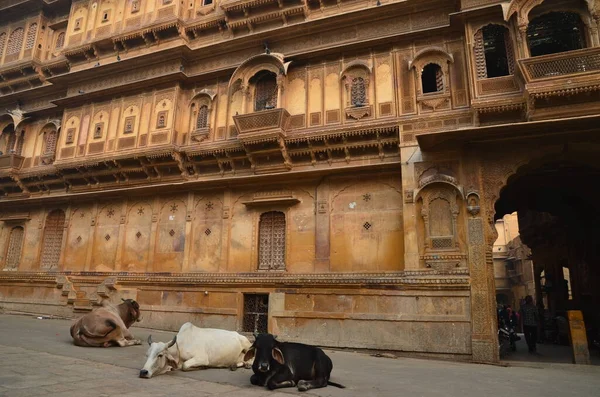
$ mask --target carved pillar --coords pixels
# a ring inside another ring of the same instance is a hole
[[[119,236],[117,244],[117,249],[114,268],[118,271],[122,271],[122,254],[126,244],[126,224],[127,204],[127,200],[123,199],[121,206],[120,213],[119,232]]]
[[[66,250],[66,244],[67,244],[69,228],[71,211],[71,205],[68,205],[65,211],[65,219],[63,227],[63,233],[61,245],[61,251],[59,261],[57,266],[57,270],[64,270],[64,261]]]
[[[97,202],[94,202],[91,212],[92,213],[90,226],[91,228],[90,235],[87,242],[86,259],[85,265],[84,267],[85,271],[89,271],[91,266],[92,257],[93,251],[93,247],[95,239],[96,227],[95,229],[98,207]]]
[[[191,251],[192,244],[191,242],[193,237],[192,234],[192,223],[194,207],[194,192],[188,192],[186,211],[185,236],[184,256],[182,266],[182,273],[189,272],[189,259]]]
[[[153,201],[152,208],[152,220],[150,241],[149,254],[149,258],[148,263],[147,272],[151,272],[155,271],[154,259],[155,253],[157,234],[159,212],[160,210],[160,197],[155,197]]]
[[[316,201],[315,222],[315,272],[328,272],[330,269],[330,227],[329,220],[330,216],[329,199],[329,181],[325,178],[317,187]]]
[[[221,256],[220,271],[224,272],[228,270],[229,245],[231,225],[231,221],[230,220],[231,216],[230,214],[232,210],[231,189],[226,189],[223,193],[223,204],[222,217],[223,221],[221,241],[222,241],[221,248]],[[243,312],[243,306],[242,309]]]
[[[421,216],[417,213],[414,201],[414,191],[416,190],[417,184],[415,173],[414,161],[421,161],[421,155],[418,147],[404,147],[400,149],[401,160],[402,162],[401,169],[402,187],[404,199],[402,215],[403,219],[404,243],[404,270],[415,270],[419,268],[419,253],[417,231],[417,216]]]
[[[497,335],[497,323],[495,307],[495,287],[493,261],[493,245],[497,237],[497,233],[494,222],[494,203],[481,203],[479,207],[487,210],[482,214],[478,211],[469,211],[467,223],[468,264],[471,278],[471,284],[472,360],[479,362],[497,362],[499,358]],[[468,191],[476,193],[483,190],[495,188],[493,175],[482,178],[483,171],[479,162],[472,156],[467,156],[464,167],[466,184]],[[485,197],[493,200],[490,195],[486,193]]]

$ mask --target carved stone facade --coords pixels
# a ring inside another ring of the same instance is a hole
[[[513,0],[506,6],[495,0],[312,2],[229,1],[189,2],[86,0],[45,5],[31,1],[1,4],[0,45],[0,110],[0,177],[0,269],[0,305],[10,309],[66,315],[91,308],[106,299],[133,298],[140,302],[148,325],[176,330],[185,321],[242,330],[245,295],[269,294],[268,329],[287,339],[340,347],[384,349],[478,361],[497,361],[492,246],[496,238],[494,218],[503,215],[506,192],[525,167],[543,167],[548,155],[563,153],[565,162],[597,148],[589,143],[598,110],[598,7],[595,1]],[[552,35],[542,28],[556,20],[557,11],[581,30],[580,47],[532,57],[529,47],[542,51],[527,29]]]

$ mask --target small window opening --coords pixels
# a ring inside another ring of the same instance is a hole
[[[157,128],[164,128],[166,125],[166,116],[164,112],[162,112],[158,115],[157,122]]]
[[[509,63],[507,55],[507,45],[506,40],[508,39],[507,30],[505,27],[497,25],[488,25],[482,29],[483,33],[483,41],[485,57],[487,76],[490,78],[504,76],[511,74],[509,67]]]
[[[208,108],[206,105],[202,105],[199,109],[198,114],[196,125],[196,129],[200,129],[205,128],[208,126]]]
[[[264,71],[256,75],[255,111],[258,111],[272,109],[277,106],[277,93],[278,95],[277,79],[275,73]]]
[[[357,77],[352,79],[351,96],[351,101],[353,106],[362,106],[366,104],[366,89],[364,79],[361,77]]]
[[[264,333],[268,333],[268,316],[269,294],[244,294],[243,332]]]
[[[94,132],[94,139],[98,139],[102,137],[103,128],[102,123],[97,123],[99,124],[96,124]]]
[[[105,22],[108,21],[109,17],[109,15],[108,11],[105,11],[103,14],[103,18],[101,19]]]
[[[529,24],[527,28],[527,40],[531,56],[537,56],[563,52],[580,49],[586,47],[583,24],[579,15],[571,12],[551,12],[533,19]]]
[[[422,89],[424,94],[430,93],[441,92],[444,90],[443,77],[443,73],[440,66],[436,64],[430,63],[423,68],[422,75]]]
[[[209,5],[210,5],[214,2],[211,0],[204,0],[203,3],[204,6]]]

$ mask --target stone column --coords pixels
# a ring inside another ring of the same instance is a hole
[[[193,234],[192,231],[192,222],[194,210],[194,192],[188,192],[186,211],[185,237],[184,256],[182,266],[182,272],[184,273],[189,272],[190,265],[189,264],[189,259],[191,251]]]
[[[329,182],[327,179],[323,179],[317,187],[315,216],[315,273],[330,272],[330,229],[329,188]]]
[[[90,271],[93,252],[93,248],[95,240],[96,226],[95,228],[97,216],[98,206],[97,202],[94,202],[92,209],[91,224],[90,223],[91,231],[88,240],[86,256],[86,262],[84,267],[85,271]]]
[[[118,239],[116,256],[115,261],[115,267],[114,267],[116,271],[123,271],[122,256],[123,250],[125,249],[126,243],[126,233],[127,207],[128,199],[123,199],[120,210],[120,215],[119,232]]]
[[[414,193],[417,187],[414,163],[422,160],[419,148],[414,145],[409,147],[402,147],[400,150],[401,159],[402,163],[401,168],[402,188],[403,194],[403,209],[402,213],[403,219],[404,243],[404,270],[415,270],[419,268],[419,253],[417,233],[417,215],[416,206],[414,202]]]
[[[155,197],[153,201],[152,208],[152,220],[150,241],[148,266],[147,268],[147,272],[151,272],[155,271],[154,259],[155,253],[157,236],[158,232],[158,220],[160,208],[160,201],[159,197]]]
[[[471,318],[472,360],[478,362],[497,362],[499,358],[497,335],[497,323],[495,303],[495,286],[493,262],[493,245],[498,236],[494,221],[494,201],[495,194],[490,191],[496,188],[497,181],[500,177],[483,169],[480,163],[474,156],[465,156],[465,161],[463,165],[466,193],[472,197],[475,193],[480,201],[478,210],[468,212],[467,224],[468,264],[471,280]],[[486,212],[481,214],[481,208]],[[483,187],[484,194],[480,193]],[[487,200],[491,202],[482,202]]]
[[[223,272],[228,270],[229,258],[229,246],[231,226],[231,220],[230,222],[232,208],[231,189],[226,189],[223,193],[222,225],[221,248],[221,261],[219,270]],[[243,302],[243,296],[242,299]]]

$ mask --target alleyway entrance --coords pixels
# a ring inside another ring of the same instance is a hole
[[[537,346],[539,355],[528,355],[524,339],[508,360],[529,361],[572,362],[568,317],[568,311],[582,311],[592,362],[600,361],[600,351],[596,344],[600,339],[600,232],[598,227],[600,219],[600,193],[596,182],[600,180],[600,167],[596,158],[586,158],[582,153],[570,153],[566,150],[561,155],[528,164],[522,167],[508,181],[495,205],[496,220],[508,214],[517,213],[520,242],[531,250],[524,259],[533,262],[533,274],[534,288],[529,288],[543,320],[538,329],[539,339],[545,343]],[[514,310],[519,310],[521,295],[512,298]],[[507,276],[517,276],[511,273],[515,269],[507,269]]]

